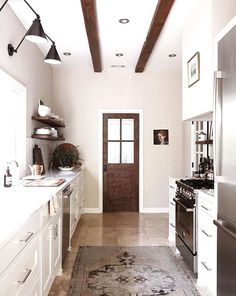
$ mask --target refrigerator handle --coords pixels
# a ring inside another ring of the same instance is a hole
[[[221,148],[222,128],[222,114],[221,109],[222,105],[221,88],[221,80],[223,77],[223,72],[219,71],[215,71],[214,74],[214,85],[213,89],[214,95],[214,150],[213,148],[214,154],[214,172],[215,176],[214,177],[220,176],[221,174]]]
[[[233,231],[229,229],[225,226],[224,227],[224,222],[221,220],[215,220],[214,218],[213,222],[216,226],[227,234],[235,240],[236,240],[236,233],[233,232]]]

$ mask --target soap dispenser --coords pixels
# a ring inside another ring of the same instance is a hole
[[[4,175],[4,187],[11,187],[12,185],[12,176],[10,172],[9,166],[7,166],[6,173]]]
[[[12,176],[12,185],[18,185],[19,183],[19,166],[17,162],[18,161],[12,160],[11,160],[9,164],[10,164],[10,168]]]

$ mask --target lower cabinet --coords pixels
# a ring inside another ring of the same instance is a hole
[[[79,191],[78,182],[78,178],[75,179],[75,180],[70,183],[70,185],[72,192],[70,198],[70,210],[71,208],[70,215],[70,240],[72,237],[78,222],[78,208],[79,200],[78,202],[79,196]]]
[[[71,240],[82,213],[83,213],[85,197],[85,169],[83,169],[76,179],[70,183],[71,187],[72,191],[73,189],[70,199],[70,210],[71,208],[70,217],[70,240]]]
[[[213,296],[216,296],[216,290],[217,268],[217,251],[216,253],[217,245],[217,231],[213,221],[216,217],[216,205],[215,196],[207,194],[201,191],[198,195],[198,279],[197,284],[200,286],[206,286],[210,291]]]
[[[0,280],[0,295],[24,296],[27,295],[29,290],[33,289],[33,285],[39,276],[40,270],[40,251],[39,236],[37,236],[28,244],[16,258],[9,266],[5,272],[1,275]],[[39,295],[37,291],[35,295]]]
[[[63,217],[62,200],[62,191],[59,191],[54,197],[29,217],[25,223],[21,226],[9,242],[0,249],[0,295],[13,296],[47,296],[54,280],[56,275],[62,271],[62,221]],[[80,217],[83,210],[85,181],[83,169],[79,175],[73,180],[70,183],[73,190],[70,207],[71,209],[70,231],[71,239]]]
[[[54,280],[56,273],[60,270],[61,266],[62,230],[62,210],[60,209],[55,216],[50,219],[44,227],[42,231],[41,241],[42,253],[42,270],[41,275],[42,279],[42,295],[48,295],[48,293]]]
[[[172,177],[169,177],[169,233],[168,240],[171,242],[175,243],[175,203],[173,199],[175,196],[176,186],[175,181],[176,179]]]
[[[33,284],[31,289],[27,295],[28,296],[41,296],[41,287],[40,276],[38,276]]]

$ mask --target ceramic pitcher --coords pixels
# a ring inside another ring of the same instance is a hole
[[[29,165],[31,172],[32,175],[36,176],[41,175],[41,174],[43,170],[43,166],[38,164],[33,164],[35,165],[30,166],[32,165]]]

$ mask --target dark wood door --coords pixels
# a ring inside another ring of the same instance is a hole
[[[117,211],[139,211],[139,114],[104,114],[103,117],[103,208],[104,212]]]

